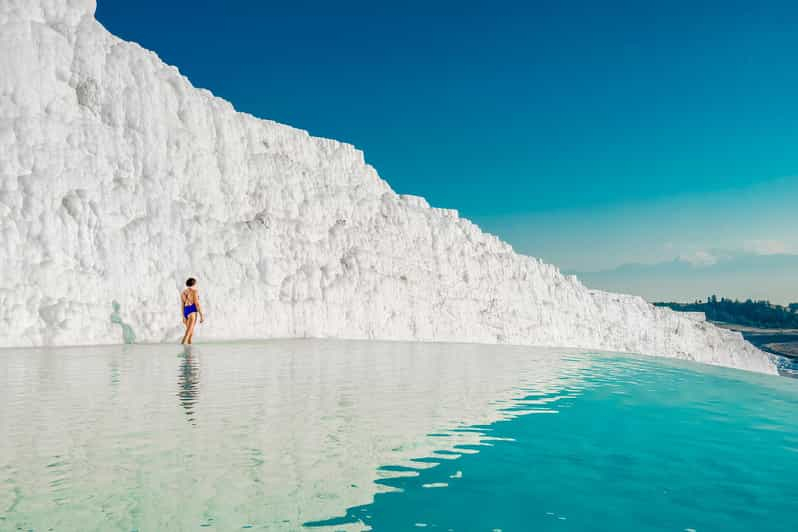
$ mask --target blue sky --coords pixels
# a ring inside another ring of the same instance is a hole
[[[653,263],[680,258],[701,261],[702,255],[722,248],[750,253],[798,252],[798,129],[797,6],[787,2],[576,2],[565,0],[541,2],[364,2],[280,2],[173,0],[169,2],[98,0],[97,18],[112,32],[154,50],[199,85],[231,101],[240,110],[355,144],[398,192],[425,195],[433,205],[453,208],[512,243],[519,251],[544,258],[567,270],[595,271],[631,262]]]

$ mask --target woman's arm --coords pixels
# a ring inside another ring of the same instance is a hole
[[[187,320],[184,314],[184,302],[183,295],[181,292],[180,299],[180,313],[183,323],[185,324]]]
[[[200,323],[204,323],[204,314],[202,308],[200,304],[198,293],[195,292],[195,297],[194,297],[197,310],[199,314],[200,318]]]

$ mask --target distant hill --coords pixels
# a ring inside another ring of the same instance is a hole
[[[692,303],[660,302],[654,303],[656,306],[667,307],[677,311],[688,312],[704,312],[708,320],[762,328],[793,329],[798,329],[798,303],[792,303],[786,306],[772,304],[768,301],[753,301],[749,299],[745,301],[734,300],[723,298],[719,299],[713,295],[705,301],[696,301]]]
[[[700,261],[692,256],[654,264],[626,264],[613,269],[592,272],[576,271],[565,272],[575,274],[589,288],[639,295],[650,301],[693,301],[712,293],[722,294],[728,298],[763,300],[773,301],[784,304],[798,300],[798,254],[782,254],[760,255],[749,253],[718,250],[710,250]]]

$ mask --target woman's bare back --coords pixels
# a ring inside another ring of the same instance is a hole
[[[181,294],[181,298],[183,302],[183,306],[186,307],[197,303],[196,291],[190,288],[186,288]]]

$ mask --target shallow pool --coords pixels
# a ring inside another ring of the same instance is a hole
[[[656,358],[520,347],[443,344],[292,340],[249,343],[195,345],[192,349],[165,345],[0,351],[0,530],[177,530],[296,529],[397,530],[798,530],[796,511],[798,467],[798,381]]]

